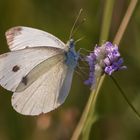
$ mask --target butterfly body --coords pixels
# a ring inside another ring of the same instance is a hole
[[[0,85],[6,89],[15,93],[12,96],[12,100],[11,100],[13,108],[18,112],[25,115],[36,115],[49,112],[53,110],[62,104],[65,100],[70,90],[74,71],[78,61],[79,55],[75,50],[74,40],[70,39],[67,44],[64,43],[56,37],[49,33],[34,28],[18,26],[10,29],[6,32],[6,36],[7,42],[11,51],[5,54],[0,55]]]
[[[67,43],[69,44],[68,47],[69,45],[69,50],[66,54],[66,63],[69,67],[73,69],[77,66],[77,62],[79,58],[79,54],[77,52],[76,54],[74,40],[73,39],[69,39],[71,40]]]

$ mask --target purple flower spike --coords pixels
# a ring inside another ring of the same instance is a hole
[[[113,45],[111,42],[107,42],[105,43],[101,46],[96,46],[94,50],[90,55],[86,57],[86,61],[88,62],[89,66],[89,70],[90,70],[89,74],[89,78],[84,83],[87,85],[91,85],[93,86],[95,84],[96,80],[103,72],[109,75],[110,75],[114,72],[120,70],[128,68],[125,66],[123,66],[123,62],[124,62],[119,52],[118,47],[117,45]]]

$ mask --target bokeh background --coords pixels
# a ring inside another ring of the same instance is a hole
[[[19,25],[37,28],[51,33],[58,37],[65,42],[67,42],[71,28],[80,8],[84,10],[80,20],[86,18],[85,22],[78,30],[74,37],[76,39],[84,36],[84,39],[77,43],[76,49],[83,48],[90,50],[92,50],[95,44],[99,42],[104,4],[106,0],[63,0],[59,1],[55,0],[0,0],[0,54],[9,51],[5,38],[5,32],[8,28]],[[25,116],[21,115],[14,111],[11,105],[11,97],[12,93],[7,91],[0,87],[0,140],[69,140],[79,120],[88,99],[90,92],[89,88],[82,83],[87,77],[87,75],[81,73],[81,76],[75,73],[70,93],[65,103],[57,109],[47,114],[34,117]],[[97,106],[96,110],[100,117],[100,119],[93,125],[90,137],[91,140],[140,140],[140,121],[124,100],[110,77],[107,77],[104,83],[97,102]],[[128,68],[127,70],[118,72],[113,75],[117,80],[121,87],[125,92],[127,96],[140,113],[140,5],[139,2],[124,35],[120,45],[120,50],[125,60],[125,64]],[[115,3],[111,26],[111,32],[110,30],[109,40],[112,41],[115,35],[124,14],[130,1],[131,0],[116,0]]]

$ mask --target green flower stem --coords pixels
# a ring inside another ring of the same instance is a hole
[[[134,112],[138,119],[140,120],[140,114],[139,113],[131,103],[125,94],[125,93],[121,88],[118,83],[112,75],[111,78],[119,90],[121,94],[127,103]]]
[[[90,96],[86,106],[84,110],[80,120],[75,131],[74,132],[72,137],[71,140],[78,140],[80,136],[80,135],[82,132],[84,128],[85,123],[88,117],[88,115],[90,111],[91,105],[94,100],[95,99],[96,99],[95,95],[96,97],[96,94],[90,94]]]
[[[99,43],[103,43],[102,42],[107,40],[109,35],[110,28],[112,16],[114,4],[115,0],[106,0],[104,9],[103,14],[103,19],[102,23],[101,32]]]
[[[98,80],[96,88],[91,92],[89,99],[83,113],[79,122],[72,136],[71,140],[78,140],[82,132],[84,131],[85,136],[86,135],[84,140],[88,139],[90,131],[90,129],[93,124],[96,120],[97,115],[95,115],[96,113],[94,112],[95,110],[96,103],[99,91],[100,91],[102,85],[105,78],[105,75],[104,75]],[[131,0],[128,8],[120,26],[116,35],[113,43],[118,44],[119,44],[121,39],[122,39],[124,32],[125,31],[127,26],[129,22],[136,5],[138,1],[136,0]],[[108,17],[108,16],[104,14],[102,29],[103,30],[106,29],[106,32],[108,32],[108,33],[104,33],[102,30],[102,32],[103,35],[101,35],[100,41],[105,40],[107,40],[108,36],[109,31],[110,23],[110,21],[106,20],[105,16],[106,17]],[[106,5],[111,2],[113,5],[112,1],[114,0],[107,0],[106,3]],[[94,115],[94,121],[90,121],[93,117]],[[103,23],[106,22],[105,21],[109,23],[107,24]],[[108,28],[105,26],[108,26],[109,24],[109,27]],[[108,12],[103,12],[107,14]],[[113,12],[111,11],[109,12],[111,13]],[[85,132],[87,129],[87,133]],[[111,16],[113,15],[108,14]],[[107,10],[106,7],[105,10]],[[110,20],[112,19],[110,18],[109,18]],[[105,28],[103,28],[104,26]],[[89,117],[89,121],[88,119]],[[89,125],[90,123],[90,127]],[[88,125],[88,129],[87,127]],[[108,29],[108,31],[107,30]]]
[[[87,119],[83,128],[82,133],[83,134],[82,137],[83,140],[89,140],[89,136],[92,125],[99,119],[98,113],[97,115],[95,108],[96,108],[96,103],[98,96],[99,90],[101,89],[103,82],[105,78],[105,73],[102,77],[101,76],[99,80],[98,78],[97,86],[95,90],[96,91],[92,91],[91,95],[94,95],[92,99],[92,101],[90,105],[90,110],[89,110]]]

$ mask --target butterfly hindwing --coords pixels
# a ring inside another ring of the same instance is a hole
[[[31,47],[46,46],[46,47],[49,46],[57,48],[66,49],[67,49],[64,43],[56,37],[49,33],[44,31],[32,28],[31,27],[17,26],[18,27],[14,27],[10,29],[6,32],[6,36],[7,42],[9,46],[9,48],[11,51],[23,49],[27,47]]]
[[[15,92],[13,95],[12,100],[12,104],[15,110],[20,113],[26,115],[37,115],[41,113],[46,113],[52,110],[53,110],[62,104],[65,100],[69,92],[71,85],[72,78],[73,74],[73,69],[68,69],[68,67],[69,66],[65,65],[63,58],[62,60],[52,67],[51,70],[45,73],[41,76],[35,81],[27,88],[24,91],[20,92]],[[47,65],[47,64],[48,63],[44,64]]]

